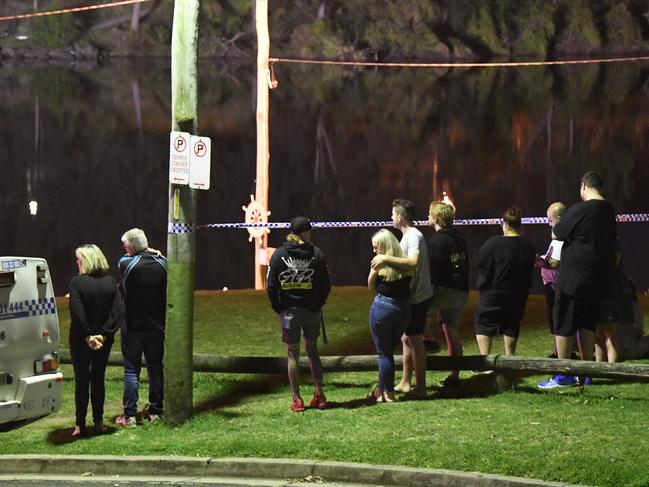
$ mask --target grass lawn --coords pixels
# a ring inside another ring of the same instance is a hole
[[[540,391],[534,386],[542,377],[525,377],[516,392],[494,393],[489,377],[465,374],[457,395],[446,394],[437,384],[447,374],[428,372],[429,400],[367,406],[362,399],[376,381],[376,373],[342,373],[325,375],[326,392],[332,408],[324,411],[308,410],[303,416],[289,412],[290,396],[286,376],[195,373],[194,378],[194,418],[178,428],[159,423],[127,430],[111,428],[110,434],[70,442],[69,435],[74,423],[73,373],[70,366],[62,367],[65,376],[63,405],[56,414],[17,429],[1,433],[0,453],[114,454],[280,457],[348,461],[476,471],[593,485],[649,486],[649,407],[647,402],[649,384],[629,384],[600,379],[584,390]],[[195,320],[195,352],[225,355],[284,356],[276,319],[263,292],[247,291],[197,292]],[[335,287],[325,310],[330,344],[320,348],[323,355],[374,353],[367,323],[371,295],[361,287]],[[547,356],[552,347],[545,319],[543,297],[532,296],[528,305],[518,349],[519,356]],[[111,367],[107,375],[106,423],[121,413],[121,368]],[[467,355],[478,353],[472,333],[473,295],[462,324]],[[58,301],[63,338],[67,342],[68,326],[67,302]],[[303,388],[303,397],[310,397],[313,388],[307,383]],[[146,398],[147,386],[141,385],[141,395]],[[503,350],[500,341],[493,352]],[[645,310],[649,300],[643,295]]]

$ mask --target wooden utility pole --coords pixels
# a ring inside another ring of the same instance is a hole
[[[141,4],[140,3],[136,3],[133,7],[133,12],[130,27],[131,31],[137,32],[139,29],[140,8]]]
[[[267,221],[268,197],[269,151],[269,81],[270,77],[269,62],[269,43],[270,45],[268,26],[268,0],[255,0],[256,25],[258,49],[257,64],[257,99],[256,122],[257,137],[256,160],[256,188],[255,201],[259,210],[258,218],[262,221]],[[263,231],[261,235],[255,237],[255,289],[265,289],[265,276],[260,257],[261,252],[265,252],[267,247],[267,232]]]
[[[164,357],[165,419],[172,424],[179,424],[192,416],[193,388],[193,318],[195,267],[195,231],[197,191],[184,185],[169,184],[168,238],[167,242],[168,264],[166,325],[166,349]],[[199,0],[184,0],[174,2],[174,9],[171,58],[172,130],[197,134],[197,64]]]

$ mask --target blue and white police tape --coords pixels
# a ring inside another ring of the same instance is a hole
[[[369,220],[365,221],[317,221],[311,220],[312,226],[318,228],[359,228],[388,227],[392,226],[392,221],[373,221]],[[244,222],[242,223],[215,223],[198,225],[197,228],[237,228],[241,229],[256,228],[283,229],[291,227],[289,222],[270,222],[248,223]],[[503,222],[501,218],[482,218],[480,219],[456,219],[454,224],[460,226],[499,225]],[[617,221],[621,223],[649,222],[649,213],[640,213],[638,214],[621,214],[616,217]],[[548,217],[525,217],[521,219],[523,224],[548,224]],[[428,226],[428,222],[424,220],[413,221],[415,226]],[[181,233],[183,232],[170,232],[168,233]]]
[[[196,228],[196,225],[192,223],[168,223],[168,234],[185,234],[194,232]]]

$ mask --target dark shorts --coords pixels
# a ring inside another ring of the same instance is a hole
[[[411,304],[411,318],[405,333],[408,336],[422,335],[425,326],[427,313],[433,298],[432,297],[422,302]]]
[[[300,308],[290,308],[280,313],[279,318],[280,326],[282,334],[282,342],[289,344],[299,343],[302,330],[304,334],[305,339],[313,340],[317,339],[320,333],[321,317],[321,311],[315,312]]]
[[[577,330],[583,329],[587,330],[594,331],[599,320],[602,302],[602,298],[599,294],[595,294],[577,297],[566,294],[557,289],[555,296],[554,309],[553,307],[554,334],[560,336],[574,336]]]
[[[520,333],[520,323],[523,317],[526,303],[528,297],[527,293],[521,294],[513,294],[509,292],[499,292],[489,291],[487,292],[481,292],[479,298],[475,313],[475,329],[476,335],[483,335],[492,337],[498,334],[513,337],[518,337]]]

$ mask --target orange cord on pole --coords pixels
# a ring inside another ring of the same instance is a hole
[[[18,15],[0,17],[0,21],[16,20],[62,14],[86,11],[107,8],[116,7],[139,3],[149,2],[153,0],[123,0],[119,1],[103,4],[70,8],[43,12],[36,12]]]
[[[584,64],[628,62],[649,61],[649,56],[641,56],[639,57],[629,57],[571,60],[543,61],[517,62],[485,62],[451,63],[447,62],[431,63],[376,62],[347,61],[327,60],[316,60],[285,58],[269,58],[270,63],[332,65],[364,67],[394,67],[417,68],[453,68],[496,67],[532,67],[558,65],[573,65]]]

